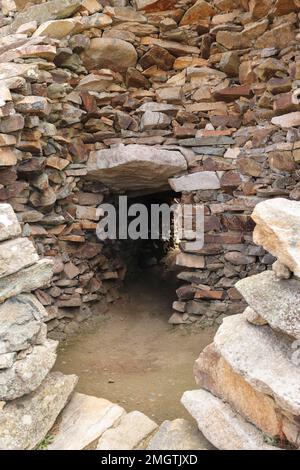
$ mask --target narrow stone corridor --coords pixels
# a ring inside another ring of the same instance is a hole
[[[74,373],[79,376],[77,391],[90,395],[106,398],[125,407],[127,411],[138,409],[159,423],[167,419],[184,418],[191,420],[180,401],[183,391],[196,388],[192,367],[195,359],[203,348],[210,343],[214,335],[215,328],[200,329],[178,328],[168,324],[175,287],[175,280],[162,278],[158,266],[149,270],[144,270],[143,275],[129,280],[125,285],[121,297],[107,313],[85,325],[79,333],[61,344],[55,368],[67,374]]]

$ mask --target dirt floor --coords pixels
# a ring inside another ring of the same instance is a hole
[[[175,327],[168,324],[172,302],[176,296],[174,282],[162,280],[157,273],[144,271],[142,275],[124,286],[122,298],[116,302],[107,314],[61,345],[55,369],[67,373],[75,373],[80,377],[76,391],[108,399],[123,406],[127,411],[140,410],[159,423],[167,419],[184,418],[191,419],[179,401],[184,391],[197,388],[193,375],[193,363],[203,348],[211,342],[215,332],[213,328],[197,331],[184,327]]]

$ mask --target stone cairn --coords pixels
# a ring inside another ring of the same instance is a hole
[[[225,319],[217,332],[213,343],[204,350],[195,364],[195,373],[196,381],[202,388],[198,390],[186,392],[182,398],[182,403],[197,421],[199,428],[213,445],[220,449],[251,449],[300,448],[300,438],[299,416],[300,410],[300,279],[300,203],[279,198],[257,204],[252,216],[256,224],[254,232],[254,241],[272,253],[277,259],[272,269],[241,280],[235,286],[249,305],[242,314],[231,316]]]
[[[36,296],[49,312],[48,329],[59,338],[76,329],[81,321],[91,315],[90,304],[99,301],[104,309],[119,296],[117,288],[126,271],[116,244],[101,244],[94,233],[100,213],[97,207],[104,200],[109,201],[113,191],[173,189],[182,193],[182,202],[205,204],[205,247],[191,254],[183,240],[177,261],[180,271],[178,275],[183,284],[178,290],[171,323],[189,323],[199,320],[208,325],[221,321],[225,314],[241,312],[241,295],[234,286],[238,280],[266,269],[274,258],[252,242],[253,223],[250,216],[256,204],[265,198],[281,197],[299,200],[300,116],[297,96],[300,76],[299,41],[299,0],[49,0],[0,0],[0,201],[11,204],[21,224],[23,235],[31,238],[41,256],[54,258],[54,274],[50,287],[36,290]]]
[[[56,360],[56,350],[58,342],[47,338],[47,328],[45,323],[48,313],[31,291],[44,286],[50,282],[52,274],[53,261],[48,259],[40,259],[31,241],[27,238],[20,237],[21,233],[21,227],[10,205],[6,204],[0,204],[0,366],[0,398],[1,402],[0,421],[0,449],[27,449],[33,448],[41,441],[52,426],[58,415],[65,405],[77,382],[76,375],[66,376],[58,372],[50,372]]]

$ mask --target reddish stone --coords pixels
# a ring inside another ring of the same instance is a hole
[[[205,246],[208,242],[208,244],[219,244],[223,245],[232,244],[239,244],[243,242],[243,234],[238,232],[234,233],[230,232],[225,232],[227,233],[211,234],[205,234]]]
[[[216,300],[223,300],[225,297],[225,293],[224,291],[206,290],[198,290],[195,294],[194,298],[197,299]]]
[[[230,300],[241,300],[242,298],[241,294],[239,293],[235,287],[231,287],[233,288],[228,289],[227,293]]]
[[[213,95],[215,99],[227,101],[233,101],[241,97],[250,98],[253,96],[250,86],[244,85],[240,85],[242,86],[231,87],[227,87],[216,91]]]
[[[238,172],[232,171],[228,171],[224,173],[220,180],[221,187],[223,188],[227,188],[238,187],[241,183],[242,182],[241,177]]]

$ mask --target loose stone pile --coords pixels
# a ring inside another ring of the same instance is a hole
[[[0,449],[22,449],[33,448],[41,441],[52,426],[61,410],[65,405],[77,382],[76,376],[50,372],[56,360],[56,350],[58,342],[47,338],[47,328],[45,323],[48,314],[44,307],[30,291],[42,287],[49,283],[52,276],[53,260],[39,258],[33,245],[29,239],[20,237],[21,233],[21,227],[10,205],[6,204],[0,204],[0,296],[1,300],[0,309],[0,398],[1,402],[0,419]]]
[[[78,322],[90,315],[89,303],[101,300],[103,308],[118,296],[116,289],[125,272],[116,244],[101,244],[94,233],[101,213],[96,207],[113,192],[159,191],[171,187],[182,194],[181,203],[203,203],[205,207],[205,247],[191,254],[183,240],[178,263],[184,270],[178,276],[185,283],[178,291],[171,323],[188,323],[200,319],[209,324],[219,315],[241,312],[241,296],[234,286],[239,279],[264,270],[274,258],[252,243],[253,224],[250,215],[258,201],[276,196],[299,200],[300,125],[298,96],[299,78],[299,0],[168,0],[52,0],[42,3],[37,0],[1,0],[0,31],[0,200],[11,203],[18,216],[24,236],[30,236],[41,256],[53,257],[55,263],[52,284],[47,290],[37,290],[37,297],[50,313],[49,330],[57,327],[62,335],[77,328]]]
[[[270,448],[270,444],[299,448],[300,378],[299,342],[300,336],[300,282],[297,271],[299,260],[299,233],[297,229],[300,213],[300,203],[279,198],[259,203],[255,209],[252,218],[257,222],[254,238],[278,258],[271,270],[240,280],[235,286],[249,305],[243,313],[225,318],[212,343],[202,352],[194,367],[196,381],[203,389],[186,392],[181,401],[196,420],[200,429],[211,443],[220,449],[247,449]]]

